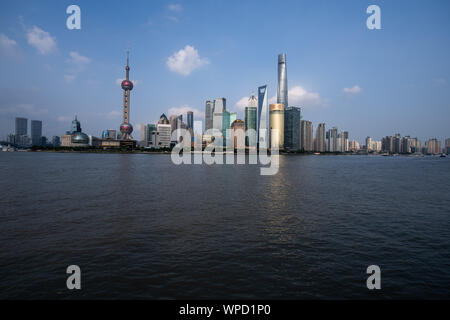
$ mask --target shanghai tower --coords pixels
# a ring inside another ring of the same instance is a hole
[[[278,55],[278,86],[277,99],[277,103],[282,104],[283,104],[286,109],[288,106],[288,92],[287,77],[286,58],[286,54],[283,53]]]

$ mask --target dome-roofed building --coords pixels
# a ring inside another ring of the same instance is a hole
[[[89,145],[89,136],[84,133],[80,132],[77,132],[71,135],[71,142],[73,147],[88,147]]]

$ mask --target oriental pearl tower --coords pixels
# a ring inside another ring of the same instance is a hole
[[[122,140],[131,140],[134,138],[130,135],[133,131],[133,126],[129,123],[130,107],[130,93],[133,88],[133,83],[129,79],[129,69],[130,71],[129,62],[129,51],[127,51],[126,79],[122,81],[121,86],[123,90],[123,122],[120,127],[121,135]]]

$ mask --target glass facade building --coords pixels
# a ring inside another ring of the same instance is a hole
[[[257,145],[257,107],[250,107],[250,106],[245,108],[245,120],[246,142],[246,146],[249,147],[256,147]]]
[[[268,148],[268,134],[267,130],[268,124],[268,95],[267,84],[258,88],[258,113],[257,117],[258,121],[258,144],[260,148]]]
[[[284,148],[290,150],[296,150],[300,149],[300,128],[301,112],[300,108],[296,107],[289,107],[285,109],[284,118]]]

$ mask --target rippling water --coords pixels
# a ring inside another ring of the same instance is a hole
[[[174,166],[168,155],[21,153],[2,152],[0,159],[0,298],[108,298],[169,299],[259,298],[286,299],[333,298],[450,298],[450,158],[433,157],[317,156],[281,156],[279,173],[274,176],[260,176],[258,165],[194,165]],[[66,268],[74,263],[82,269],[82,291],[66,290]],[[369,291],[366,286],[366,267],[373,264],[380,265],[382,274],[381,291]]]

